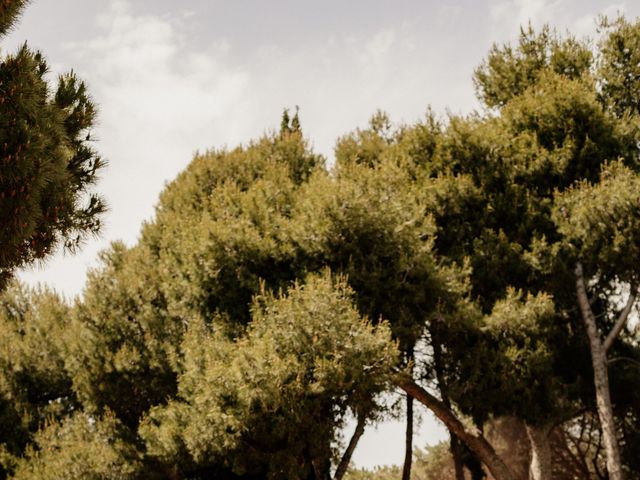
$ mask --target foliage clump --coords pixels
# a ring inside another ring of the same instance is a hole
[[[52,423],[42,428],[35,436],[33,446],[28,448],[25,457],[17,462],[13,479],[48,480],[74,480],[78,479],[95,480],[132,480],[142,478],[141,471],[140,454],[127,439],[127,432],[111,413],[98,418],[79,412],[59,423]]]
[[[201,322],[191,323],[183,341],[184,360],[177,398],[164,406],[154,407],[139,428],[149,453],[171,464],[192,464],[201,467],[225,467],[238,474],[263,472],[264,478],[303,478],[314,469],[314,463],[322,463],[333,456],[330,447],[348,411],[373,410],[372,396],[387,388],[396,358],[395,348],[387,324],[372,325],[361,317],[353,304],[353,293],[341,278],[335,281],[327,274],[309,278],[305,284],[294,286],[282,298],[267,294],[255,299],[252,311],[252,320],[245,336],[235,341],[229,340],[221,333]]]

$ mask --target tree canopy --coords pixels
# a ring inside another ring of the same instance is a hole
[[[621,19],[603,22],[598,48],[551,30],[524,28],[516,45],[495,45],[473,77],[484,111],[441,119],[431,111],[414,124],[395,125],[383,111],[373,115],[369,124],[337,139],[334,166],[313,152],[303,134],[299,113],[284,112],[279,130],[243,145],[200,153],[161,193],[153,219],[144,224],[135,246],[113,243],[90,274],[83,294],[70,305],[53,292],[9,282],[0,298],[0,405],[2,478],[183,479],[187,478],[341,480],[365,427],[390,414],[381,397],[403,390],[407,395],[408,439],[411,435],[413,398],[437,414],[451,432],[451,442],[417,454],[415,478],[422,474],[460,479],[466,469],[474,479],[555,478],[632,478],[640,473],[639,340],[629,327],[639,285],[640,221],[640,119],[633,86],[639,66],[634,57],[640,24]],[[25,48],[0,66],[0,72],[27,63],[35,77],[13,77],[17,86],[39,92],[37,109],[6,100],[18,120],[7,120],[3,179],[32,178],[43,190],[12,195],[15,232],[2,239],[5,280],[16,267],[48,253],[58,241],[71,245],[94,228],[103,204],[95,197],[84,207],[77,206],[101,164],[86,135],[96,114],[83,86],[74,76],[62,77],[55,95],[49,95],[40,58]],[[351,438],[341,436],[349,415],[358,423]],[[401,475],[398,468],[378,470],[378,478]],[[362,478],[369,473],[352,469],[344,478]],[[12,23],[0,15],[0,26]]]

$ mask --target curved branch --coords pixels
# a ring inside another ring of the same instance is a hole
[[[397,382],[398,386],[433,412],[445,425],[452,432],[474,452],[477,456],[487,467],[496,480],[512,480],[516,477],[511,470],[498,455],[490,443],[484,437],[480,432],[472,432],[459,420],[452,410],[446,407],[443,402],[418,385],[412,380],[405,378],[400,378]]]

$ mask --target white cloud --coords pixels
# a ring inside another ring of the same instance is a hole
[[[374,61],[382,58],[389,54],[396,41],[396,35],[393,29],[385,29],[372,36],[365,45],[364,51],[366,60],[369,61]]]
[[[232,46],[223,38],[206,52],[192,50],[185,39],[168,18],[133,15],[126,1],[111,2],[110,9],[99,17],[98,22],[103,30],[101,35],[86,43],[73,46],[71,53],[86,70],[90,87],[100,105],[100,147],[111,164],[102,185],[112,204],[110,235],[132,241],[142,220],[151,216],[152,207],[162,186],[187,164],[195,149],[209,146],[214,141],[236,137],[234,121],[229,121],[234,106],[243,96],[248,84],[248,74],[225,66],[224,60]]]
[[[439,32],[431,31],[425,36],[422,25],[403,23],[388,24],[368,33],[347,33],[328,36],[327,41],[320,45],[268,50],[272,55],[265,56],[265,49],[260,50],[259,62],[254,62],[253,82],[245,102],[249,118],[257,120],[257,126],[273,125],[283,107],[300,106],[303,129],[311,138],[317,150],[331,158],[334,142],[338,137],[366,123],[371,114],[378,108],[388,110],[394,120],[414,121],[422,116],[430,103],[442,113],[447,105],[457,111],[468,111],[474,104],[470,69],[464,60],[468,52],[457,48],[454,55],[440,43]]]
[[[569,29],[577,38],[583,38],[587,37],[591,38],[595,38],[596,32],[597,19],[601,16],[605,16],[612,19],[625,12],[626,7],[625,4],[615,4],[605,7],[603,10],[581,16],[572,22]]]
[[[463,12],[463,9],[461,5],[453,5],[443,4],[439,6],[437,12],[436,17],[438,24],[442,25],[455,26],[456,22],[459,21],[460,17]]]
[[[500,40],[504,35],[513,36],[521,26],[525,26],[530,23],[535,27],[539,27],[546,23],[552,23],[557,17],[561,4],[558,0],[497,0],[490,3],[490,16],[493,22],[494,28],[493,34],[496,40]]]
[[[206,51],[194,51],[169,18],[133,15],[128,2],[112,1],[107,11],[97,17],[98,35],[87,42],[67,45],[70,61],[88,83],[89,89],[99,105],[98,149],[109,162],[98,187],[111,206],[101,240],[90,240],[80,255],[71,257],[60,255],[46,263],[47,270],[33,269],[22,278],[50,281],[70,295],[79,292],[83,284],[87,266],[93,264],[97,251],[105,247],[110,240],[121,239],[133,244],[143,220],[152,216],[154,204],[163,185],[185,167],[196,149],[240,140],[244,135],[238,118],[231,113],[245,95],[249,80],[248,73],[225,66],[225,59],[232,46],[222,38]]]

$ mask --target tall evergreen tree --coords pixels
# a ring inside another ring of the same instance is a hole
[[[5,287],[14,270],[47,256],[60,245],[72,250],[78,246],[86,235],[98,232],[100,225],[100,215],[105,209],[105,204],[99,196],[88,192],[104,162],[91,146],[90,131],[95,121],[96,111],[83,83],[73,72],[60,76],[54,89],[45,78],[48,68],[42,53],[29,49],[25,43],[16,53],[5,56],[0,63],[0,289]],[[8,0],[0,3],[0,38],[6,36],[27,1]]]

